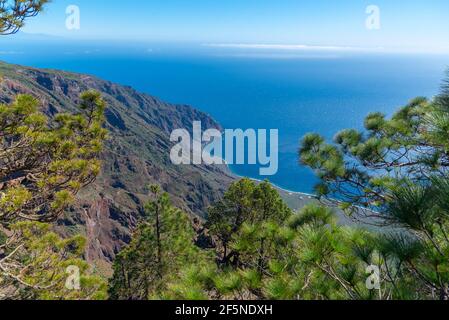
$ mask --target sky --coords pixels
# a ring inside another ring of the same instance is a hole
[[[34,33],[54,35],[77,39],[95,39],[182,42],[191,42],[211,44],[220,44],[287,45],[294,45],[340,47],[364,47],[407,48],[411,50],[421,50],[449,52],[449,0],[443,0],[337,0],[156,0],[129,0],[125,1],[113,0],[53,0],[46,8],[45,12],[29,21],[23,31],[27,33]],[[66,8],[71,5],[77,5],[80,11],[80,30],[70,30],[66,29]],[[373,4],[379,9],[379,28],[367,29],[366,20],[373,16],[367,13],[367,8]]]

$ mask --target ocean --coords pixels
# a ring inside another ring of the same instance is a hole
[[[256,179],[266,179],[283,188],[297,192],[311,193],[316,182],[313,172],[298,164],[298,151],[300,138],[310,132],[318,132],[330,140],[339,131],[346,128],[362,128],[364,118],[369,112],[379,111],[390,115],[398,108],[417,96],[431,97],[437,94],[446,68],[449,64],[449,56],[440,55],[352,52],[287,52],[247,51],[205,47],[198,44],[182,44],[178,45],[142,43],[133,44],[86,42],[69,42],[53,40],[46,44],[45,39],[37,41],[0,41],[0,60],[7,62],[42,68],[49,68],[90,74],[122,84],[127,85],[171,103],[187,104],[209,114],[226,129],[279,129],[279,171],[274,177],[259,176],[259,167],[250,165],[232,165],[231,170],[241,176],[246,176]]]

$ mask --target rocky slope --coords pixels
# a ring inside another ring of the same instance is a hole
[[[137,92],[131,88],[119,85],[90,76],[51,70],[43,70],[0,63],[0,102],[9,103],[17,93],[27,93],[39,98],[46,113],[50,115],[60,112],[76,110],[79,94],[89,88],[101,92],[108,105],[106,126],[110,132],[103,158],[104,162],[103,170],[97,181],[80,195],[78,204],[72,208],[70,213],[60,222],[61,228],[70,232],[83,232],[89,240],[87,259],[96,266],[106,270],[108,265],[118,251],[129,241],[131,232],[142,213],[142,207],[146,199],[145,185],[157,183],[170,194],[175,204],[197,217],[201,218],[209,204],[217,199],[234,179],[225,167],[191,166],[178,166],[172,165],[169,158],[170,142],[169,137],[172,130],[178,128],[191,128],[193,121],[200,120],[206,128],[219,127],[209,116],[188,106],[167,104],[151,96]]]

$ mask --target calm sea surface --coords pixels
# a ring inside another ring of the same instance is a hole
[[[432,96],[437,93],[446,68],[449,64],[449,56],[440,55],[320,53],[239,52],[235,50],[208,49],[189,45],[189,47],[139,44],[129,45],[85,43],[68,43],[37,41],[31,43],[9,40],[0,42],[0,59],[8,62],[43,68],[51,68],[90,74],[122,84],[128,85],[172,103],[189,104],[211,115],[226,128],[279,129],[280,137],[279,173],[269,179],[274,183],[289,190],[311,193],[315,180],[314,175],[307,169],[299,166],[297,153],[300,137],[309,132],[318,132],[330,139],[340,130],[349,127],[359,128],[368,112],[379,111],[389,114],[415,96]],[[239,175],[261,179],[258,166],[232,166],[232,170]]]

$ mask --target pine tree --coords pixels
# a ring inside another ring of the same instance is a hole
[[[441,95],[430,101],[423,98],[417,98],[401,109],[390,119],[379,113],[370,114],[365,121],[365,133],[354,130],[345,130],[337,135],[334,144],[329,144],[321,137],[314,134],[306,136],[302,143],[300,155],[302,163],[314,169],[321,181],[316,190],[323,199],[328,199],[331,204],[337,204],[352,217],[365,223],[379,226],[391,231],[378,241],[378,250],[383,259],[383,268],[387,269],[388,281],[394,286],[396,297],[420,298],[449,300],[449,294],[449,219],[447,203],[449,171],[449,84],[445,82]]]
[[[76,114],[59,114],[49,120],[39,109],[39,101],[29,95],[19,95],[13,103],[8,105],[0,104],[0,299],[102,299],[106,297],[105,282],[97,277],[91,275],[88,266],[81,258],[83,254],[85,240],[78,236],[67,239],[63,239],[51,231],[51,225],[42,222],[54,222],[72,202],[78,191],[93,181],[100,170],[99,154],[107,132],[102,128],[105,104],[97,92],[87,92],[81,95],[80,113]],[[26,19],[36,16],[49,0],[0,0],[0,35],[14,34],[23,27]],[[80,273],[74,276],[80,281],[80,287],[73,290],[65,286],[68,268]]]
[[[0,35],[6,35],[13,34],[17,32],[24,26],[25,20],[36,15],[43,10],[44,5],[50,1],[48,0],[2,0],[0,3]]]
[[[180,287],[188,287],[195,288],[195,297],[205,297],[217,299],[263,299],[268,297],[266,287],[273,277],[272,268],[282,263],[286,263],[285,267],[289,268],[287,260],[294,256],[289,250],[289,244],[292,240],[293,232],[285,225],[292,213],[280,197],[278,193],[267,181],[257,185],[249,179],[243,179],[230,186],[223,199],[210,208],[209,212],[208,221],[206,225],[217,244],[216,249],[217,260],[215,264],[207,263],[201,268],[191,267],[184,273],[184,277],[180,279]],[[175,297],[181,299],[189,297],[179,295]]]
[[[56,221],[73,201],[78,191],[93,181],[100,170],[99,155],[107,132],[102,128],[105,104],[97,92],[87,92],[81,95],[79,114],[58,114],[50,120],[39,110],[39,102],[31,96],[19,95],[11,105],[0,104],[0,233],[4,234],[0,249],[0,295],[4,298],[25,298],[91,298],[105,296],[100,292],[104,286],[100,280],[86,275],[87,267],[81,260],[84,243],[79,237],[64,240],[50,231],[48,223]],[[82,277],[85,287],[79,293],[64,291],[64,267],[69,264],[76,266],[83,272]]]
[[[89,265],[82,259],[85,247],[85,238],[79,236],[63,239],[51,230],[51,225],[34,222],[19,222],[12,227],[13,236],[1,244],[4,253],[0,265],[0,299],[28,299],[51,300],[82,300],[103,299],[107,297],[107,286],[105,281],[98,277],[90,275]],[[76,277],[73,284],[68,283],[72,271]]]
[[[15,222],[23,220],[49,222],[56,220],[73,200],[79,190],[92,182],[100,171],[100,161],[98,157],[107,132],[102,128],[105,105],[98,93],[94,92],[86,92],[81,95],[80,114],[58,114],[50,121],[39,109],[39,102],[35,98],[25,95],[19,95],[13,103],[8,105],[0,105],[0,225],[6,227]]]
[[[180,210],[172,206],[167,193],[161,194],[159,187],[151,186],[151,192],[153,199],[145,206],[146,214],[143,221],[138,227],[129,246],[122,250],[114,262],[114,274],[110,282],[110,298],[116,300],[138,300],[157,299],[169,294],[168,289],[173,285],[177,284],[178,279],[181,275],[181,268],[195,264],[200,267],[203,261],[207,261],[207,253],[201,251],[194,243],[196,235],[189,217]]]
[[[207,226],[212,236],[216,237],[219,246],[222,251],[221,258],[222,263],[227,264],[231,262],[234,258],[233,264],[238,263],[236,254],[237,253],[231,250],[230,245],[233,235],[237,232],[244,222],[248,221],[252,218],[253,210],[252,211],[253,202],[251,198],[255,188],[254,183],[247,179],[243,179],[231,185],[229,189],[225,194],[222,200],[209,209],[207,220]]]

